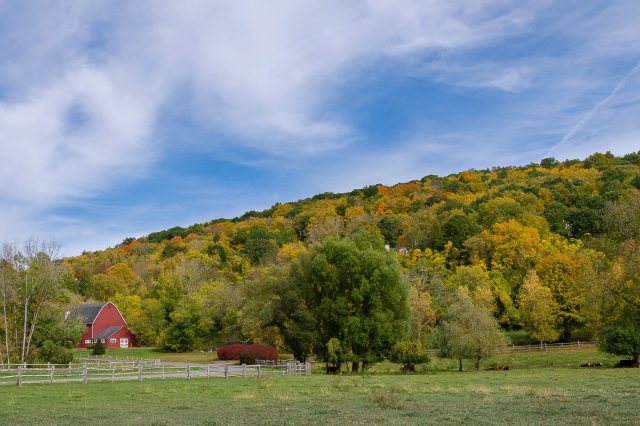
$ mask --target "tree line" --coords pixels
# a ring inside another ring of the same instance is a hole
[[[438,343],[450,356],[474,358],[469,338],[460,338],[457,352],[445,344],[441,336],[472,336],[474,324],[487,324],[482,330],[526,330],[531,341],[566,341],[579,332],[607,342],[627,342],[621,346],[632,347],[638,329],[640,212],[640,153],[621,156],[597,153],[584,160],[559,161],[549,158],[528,166],[472,170],[443,177],[429,175],[423,179],[391,186],[375,185],[343,194],[327,193],[296,202],[277,204],[265,211],[159,232],[140,238],[128,238],[116,247],[59,260],[59,286],[70,302],[111,300],[119,306],[131,328],[143,343],[180,351],[239,342],[271,343],[302,358],[311,353],[342,363],[358,363],[360,368],[397,348]],[[499,334],[483,340],[503,345]],[[459,318],[462,313],[474,314],[472,321]],[[16,317],[14,308],[7,317]]]

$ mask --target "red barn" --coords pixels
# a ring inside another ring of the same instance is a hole
[[[77,306],[73,311],[69,312],[68,317],[82,319],[87,327],[77,347],[86,348],[87,344],[91,344],[100,340],[106,344],[107,348],[124,348],[136,346],[136,341],[135,337],[126,326],[126,322],[117,307],[112,302],[99,302],[101,303],[84,304]]]

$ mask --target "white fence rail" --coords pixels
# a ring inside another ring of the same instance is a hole
[[[98,367],[106,365],[110,366],[131,366],[135,368],[141,363],[146,368],[157,368],[161,365],[161,361],[158,359],[141,358],[127,357],[124,358],[118,357],[92,356],[90,357],[82,357],[75,359],[81,363],[96,364]]]
[[[227,379],[233,377],[255,377],[260,378],[266,375],[311,375],[311,363],[290,362],[283,366],[214,364],[191,364],[177,365],[169,363],[160,363],[149,366],[143,362],[134,363],[128,362],[107,362],[101,359],[100,363],[66,364],[14,364],[0,368],[0,385],[14,384],[19,385],[31,383],[47,383],[105,381],[140,380],[156,378],[183,378],[189,380],[196,377],[203,378],[219,377]]]

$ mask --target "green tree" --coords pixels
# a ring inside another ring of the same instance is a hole
[[[604,219],[605,227],[611,237],[617,240],[638,239],[640,238],[640,192],[634,190],[625,200],[608,206],[604,212]]]
[[[390,245],[391,247],[395,247],[397,241],[399,237],[403,234],[404,230],[399,220],[395,217],[385,216],[378,223],[378,228],[382,234],[384,238],[386,243]]]
[[[328,238],[314,248],[310,254],[301,256],[293,262],[290,280],[302,289],[298,298],[301,303],[295,313],[305,312],[301,319],[291,315],[289,321],[300,324],[306,331],[315,322],[316,337],[314,348],[317,355],[324,357],[327,352],[327,343],[332,338],[339,339],[344,349],[351,352],[354,357],[352,370],[357,372],[360,366],[364,369],[384,355],[394,343],[406,335],[408,324],[407,288],[395,255],[384,250],[384,243],[381,236],[360,231],[348,239]]]
[[[193,301],[186,296],[169,315],[170,322],[164,330],[162,336],[163,347],[168,350],[175,352],[184,352],[192,350],[196,347],[199,335],[199,329],[198,324],[199,320],[198,311]]]
[[[454,215],[447,220],[442,226],[441,230],[442,234],[441,238],[440,247],[444,247],[447,242],[450,241],[458,248],[463,248],[464,241],[479,230],[478,226],[465,215]]]
[[[637,324],[631,323],[609,326],[603,329],[600,334],[600,339],[598,343],[599,349],[604,352],[616,355],[630,357],[634,366],[640,367],[640,328]]]

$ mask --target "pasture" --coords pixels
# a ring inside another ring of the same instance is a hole
[[[437,359],[421,372],[408,375],[398,373],[398,366],[388,363],[377,364],[367,375],[326,376],[317,372],[313,376],[215,379],[196,379],[189,381],[174,379],[113,383],[104,382],[0,387],[0,424],[153,424],[158,425],[189,424],[458,424],[637,424],[640,413],[640,369],[609,369],[615,360],[592,349],[506,354],[489,360],[487,367],[494,363],[512,365],[512,371],[453,371],[457,366],[455,361]],[[605,368],[579,368],[582,362],[604,362]]]

